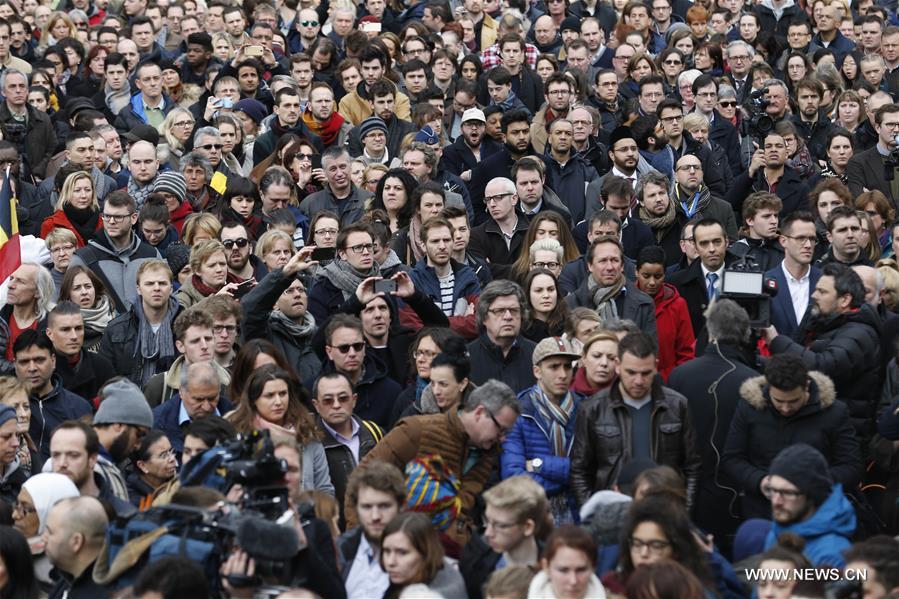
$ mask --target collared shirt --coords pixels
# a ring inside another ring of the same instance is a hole
[[[382,597],[390,585],[389,577],[381,567],[379,561],[379,553],[370,546],[363,532],[358,549],[350,567],[345,583],[347,599],[368,599],[372,597]]]
[[[636,169],[632,175],[628,175],[617,169],[617,167],[613,167],[611,173],[612,175],[629,180],[633,188],[636,189],[637,179],[638,174]]]
[[[164,107],[164,100],[162,97],[156,106],[151,106],[146,102],[146,98],[142,94],[142,101],[145,114],[149,125],[150,125],[158,129],[160,128],[165,118]]]
[[[522,210],[526,216],[533,216],[542,210],[543,202],[542,196],[536,205],[536,207],[532,210],[527,210],[522,204],[521,206]]]
[[[352,418],[352,432],[350,438],[345,437],[336,431],[323,420],[321,421],[322,425],[327,432],[333,436],[336,441],[344,445],[350,449],[357,465],[360,459],[359,453],[360,449],[360,441],[359,434],[360,426],[358,422],[355,418]]]
[[[723,273],[725,269],[724,265],[716,271],[711,271],[706,268],[704,264],[700,264],[703,277],[703,284],[707,289],[708,281],[707,274],[713,273],[717,275],[717,278],[714,285],[716,292],[716,297],[720,295],[721,291],[721,287],[723,280]]]
[[[485,72],[494,67],[502,64],[502,59],[500,53],[499,43],[496,43],[483,51],[480,56],[483,69]],[[527,64],[531,69],[535,69],[540,52],[534,44],[526,43],[525,56]]]
[[[787,281],[797,325],[800,323],[807,309],[810,300],[809,296],[810,278],[811,268],[809,267],[803,277],[797,279],[793,276],[786,267],[783,261],[781,265]]]
[[[183,425],[192,421],[192,419],[188,413],[185,407],[183,400],[181,400],[179,412],[179,418],[178,422],[179,426]],[[217,408],[213,411],[215,416],[221,416]]]

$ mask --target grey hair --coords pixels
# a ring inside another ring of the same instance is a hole
[[[482,330],[490,307],[494,301],[500,297],[511,296],[515,296],[521,309],[523,322],[528,320],[528,314],[527,303],[524,292],[520,285],[512,281],[504,279],[497,279],[489,283],[482,291],[478,301],[477,312],[477,323],[479,330]]]
[[[17,74],[22,76],[25,80],[27,85],[29,80],[27,75],[23,72],[17,69],[10,68],[3,71],[0,75],[0,89],[5,89],[8,76],[12,74]]]
[[[782,88],[787,98],[789,98],[790,94],[789,89],[786,84],[786,83],[779,79],[773,78],[764,81],[763,86],[769,88],[773,86]]]
[[[51,275],[48,270],[38,263],[26,261],[21,264],[34,266],[36,271],[35,280],[37,300],[36,301],[36,309],[38,320],[44,319],[49,313],[55,303],[54,298],[56,294],[56,288]]]
[[[181,369],[180,378],[180,389],[189,389],[191,382],[201,385],[222,385],[221,378],[213,366],[211,362],[198,362],[187,366]]]
[[[670,190],[670,185],[671,183],[667,176],[658,172],[653,170],[638,178],[636,192],[638,198],[641,203],[643,200],[643,196],[647,184],[652,184],[663,187],[666,190]]]
[[[184,170],[187,166],[204,168],[207,183],[210,181],[213,175],[213,167],[208,159],[197,151],[193,151],[181,157],[180,168],[182,175]]]
[[[193,144],[196,146],[201,138],[207,136],[212,137],[221,138],[221,133],[217,128],[210,126],[205,126],[207,127],[202,127],[195,132],[193,139]]]
[[[321,156],[322,164],[345,157],[349,162],[350,157],[348,152],[345,147],[337,145],[333,145],[326,149]]]
[[[886,67],[886,63],[884,59],[881,55],[877,54],[869,54],[864,55],[859,62],[859,68],[862,62],[876,63],[882,66]]]
[[[551,238],[544,238],[533,242],[529,249],[530,260],[533,262],[537,251],[550,251],[555,252],[560,263],[564,263],[564,248],[558,240]]]
[[[688,69],[679,74],[677,78],[677,85],[679,86],[685,82],[688,82],[692,86],[693,82],[703,73],[697,69]]]
[[[424,156],[425,164],[429,166],[433,170],[438,161],[436,153],[428,144],[420,141],[413,141],[406,147],[402,153],[403,157],[408,151],[420,151]]]
[[[505,177],[495,177],[488,182],[487,185],[488,186],[497,182],[501,182],[505,187],[505,193],[516,194],[517,192],[517,188],[514,182],[509,179]]]
[[[718,343],[731,344],[744,344],[750,337],[750,320],[747,311],[734,301],[729,299],[719,299],[710,305],[705,314],[709,339]]]
[[[754,48],[749,44],[742,40],[736,40],[729,43],[726,48],[726,54],[729,58],[731,51],[741,47],[745,49],[748,53],[750,60],[755,56],[756,52]]]
[[[720,84],[718,88],[718,96],[719,100],[727,98],[735,98],[737,97],[735,88],[728,84]]]
[[[515,392],[507,384],[495,379],[489,379],[483,384],[472,390],[470,394],[463,401],[463,411],[472,412],[479,406],[483,406],[489,412],[495,416],[504,408],[511,408],[516,414],[520,414],[520,405]]]
[[[612,318],[601,321],[601,329],[608,332],[629,334],[639,332],[641,331],[640,327],[631,319],[623,319]]]

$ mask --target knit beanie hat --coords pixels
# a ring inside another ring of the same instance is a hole
[[[782,477],[794,485],[817,506],[823,504],[832,491],[834,481],[830,475],[828,463],[822,454],[817,449],[807,444],[799,443],[787,447],[779,452],[770,465],[768,474]]]
[[[254,99],[249,98],[238,101],[233,107],[233,111],[239,111],[244,113],[255,122],[259,125],[266,116],[267,111],[265,105],[261,102]]]
[[[154,423],[153,413],[145,397],[139,388],[129,380],[123,379],[105,385],[100,391],[101,401],[98,409],[93,419],[93,424],[122,424],[138,426],[151,429]]]
[[[367,134],[378,130],[383,131],[386,136],[387,131],[387,127],[384,121],[380,118],[375,116],[371,116],[362,121],[359,126],[359,139],[364,140]]]
[[[439,137],[429,125],[425,125],[414,137],[414,141],[421,142],[430,145],[438,144],[440,141]]]
[[[189,262],[190,254],[190,248],[181,242],[169,244],[165,252],[165,257],[176,280],[178,275]]]
[[[16,411],[11,407],[3,404],[0,408],[0,426],[1,426],[10,420],[16,420]]]
[[[185,200],[187,192],[185,177],[180,173],[173,171],[165,171],[158,174],[152,190],[154,192],[164,192],[169,193],[176,197],[181,203]]]

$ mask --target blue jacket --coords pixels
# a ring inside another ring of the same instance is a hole
[[[781,262],[765,273],[765,277],[773,279],[777,281],[779,292],[770,300],[770,322],[777,329],[778,333],[792,337],[799,328],[799,324],[803,319],[804,315],[796,315],[793,304],[788,283]],[[821,275],[821,270],[812,265],[809,275],[809,308],[812,304],[811,295]]]
[[[179,394],[175,393],[170,399],[153,408],[154,428],[163,431],[167,436],[175,452],[179,454],[179,459],[184,446],[185,429],[180,426],[179,419],[182,402]],[[224,396],[220,396],[217,408],[219,414],[223,415],[235,408]]]
[[[556,456],[551,444],[549,430],[550,426],[540,413],[530,396],[533,387],[525,390],[518,394],[521,413],[503,444],[503,451],[501,455],[501,478],[505,479],[517,475],[526,474],[542,485],[548,497],[563,494],[567,495],[573,518],[578,519],[578,509],[574,497],[569,490],[569,474],[570,460],[568,456]],[[574,437],[577,408],[584,397],[574,392],[575,408],[566,428],[566,453],[570,453]],[[535,458],[539,458],[543,461],[539,472],[527,472],[525,462]]]
[[[409,273],[416,289],[424,294],[437,306],[441,306],[441,292],[439,280],[433,267],[428,266],[426,258],[422,258]],[[458,299],[473,295],[479,295],[481,290],[480,283],[477,276],[472,268],[451,259],[451,265],[454,275],[453,306]]]
[[[811,517],[806,520],[787,526],[774,522],[766,538],[764,549],[766,550],[774,546],[779,535],[788,532],[798,535],[805,540],[804,554],[811,562],[813,566],[844,567],[846,562],[841,552],[852,544],[850,538],[856,528],[856,515],[854,509],[843,493],[842,485],[836,482],[830,495]]]

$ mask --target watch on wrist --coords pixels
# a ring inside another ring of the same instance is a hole
[[[532,469],[535,473],[536,472],[540,471],[543,462],[541,458],[536,458],[531,460],[531,463]]]

